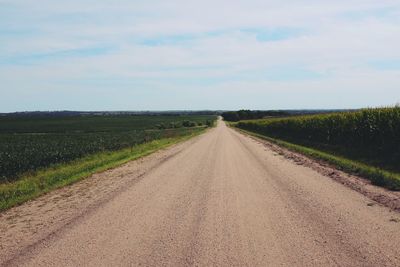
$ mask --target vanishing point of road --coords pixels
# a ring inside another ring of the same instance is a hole
[[[400,266],[400,217],[398,213],[380,205],[373,205],[367,197],[311,169],[286,159],[255,140],[228,127],[220,120],[218,126],[182,145],[179,152],[158,162],[154,167],[137,177],[134,183],[128,183],[114,195],[91,208],[90,212],[83,213],[76,219],[31,245],[14,253],[13,257],[2,264],[24,266]],[[123,169],[129,179],[129,166]]]

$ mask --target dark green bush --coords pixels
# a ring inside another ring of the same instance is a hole
[[[185,121],[184,120],[182,124],[183,126],[184,127],[194,127],[198,124],[195,123],[197,122],[186,120]]]

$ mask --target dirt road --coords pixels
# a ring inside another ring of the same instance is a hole
[[[376,204],[366,197],[311,169],[288,160],[259,143],[227,127],[221,121],[218,127],[180,147],[178,151],[142,173],[130,172],[129,164],[119,171],[136,182],[127,182],[111,196],[92,207],[88,207],[73,219],[65,220],[63,227],[41,236],[41,241],[36,240],[22,249],[23,234],[19,244],[14,244],[11,252],[3,245],[3,264],[23,266],[194,266],[400,266],[400,217],[398,213]],[[12,212],[21,216],[22,205]],[[5,226],[6,214],[1,219]]]

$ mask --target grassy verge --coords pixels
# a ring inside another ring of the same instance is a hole
[[[349,159],[330,154],[322,151],[277,139],[241,129],[235,127],[238,130],[248,134],[268,141],[293,151],[298,152],[307,156],[321,160],[329,163],[335,166],[339,169],[349,173],[361,176],[371,181],[375,185],[381,186],[391,190],[400,190],[400,174],[398,173],[391,172]],[[229,124],[229,125],[234,127],[235,124]]]
[[[30,175],[23,177],[17,181],[10,183],[0,184],[0,211],[4,210],[32,199],[44,194],[50,191],[73,183],[83,179],[95,173],[107,170],[121,165],[127,162],[150,154],[158,150],[189,139],[204,132],[203,128],[189,135],[177,137],[160,139],[121,150],[112,152],[102,152],[79,159],[66,164],[59,164],[47,169],[42,170]]]

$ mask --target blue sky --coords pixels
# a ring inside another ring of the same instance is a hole
[[[400,102],[400,2],[396,0],[373,1],[369,0],[335,1],[298,0],[208,1],[159,0],[139,1],[133,0],[110,1],[79,0],[58,1],[0,0],[0,112],[32,110],[150,110],[193,109],[240,109],[351,108],[392,105]]]

